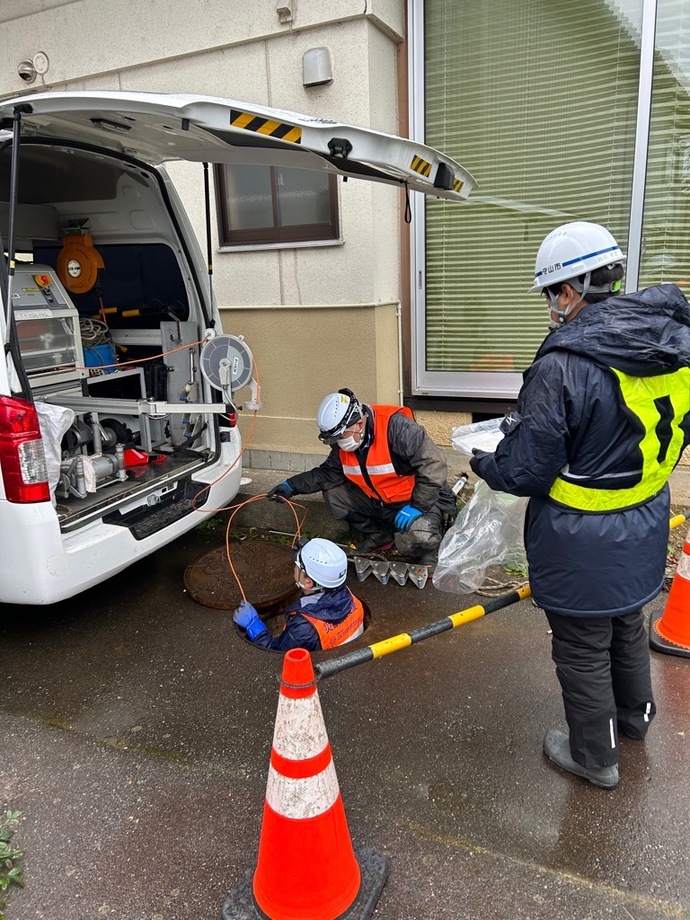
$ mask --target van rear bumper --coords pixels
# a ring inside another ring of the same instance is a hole
[[[238,492],[242,465],[238,464],[203,494],[209,495],[202,509],[194,511],[138,540],[127,527],[96,520],[71,533],[61,533],[56,511],[50,502],[21,505],[0,500],[0,559],[0,602],[27,605],[48,605],[65,600],[100,583],[168,544],[228,504]],[[203,472],[210,483],[223,472],[224,466],[215,465]],[[198,482],[199,490],[204,487],[204,482]]]

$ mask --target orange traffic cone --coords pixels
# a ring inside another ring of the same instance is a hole
[[[353,849],[319,700],[311,658],[307,651],[299,649],[285,653],[256,870],[248,872],[227,898],[222,911],[223,920],[366,920],[372,915],[388,874],[388,863],[385,857],[370,849]]]
[[[686,538],[663,613],[653,611],[650,617],[650,646],[657,651],[681,656],[690,657],[690,531]]]

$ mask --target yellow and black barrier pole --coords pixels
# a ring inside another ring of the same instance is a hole
[[[686,522],[690,516],[690,510],[686,510],[673,516],[670,520],[669,525],[670,529],[674,529],[679,526]]]
[[[483,605],[476,605],[455,613],[406,633],[399,634],[362,649],[357,650],[329,661],[322,662],[315,665],[317,681],[334,675],[355,666],[393,653],[414,644],[482,617],[490,613],[518,602],[531,596],[529,585],[525,585],[500,597],[494,599]]]
[[[314,668],[317,681],[327,678],[350,668],[401,650],[431,637],[453,629],[491,613],[531,597],[531,588],[526,584],[483,605],[476,605],[455,613],[406,633],[402,633],[361,649],[345,654],[334,659],[316,664]],[[669,522],[670,529],[680,526],[690,518],[690,509],[673,516]]]

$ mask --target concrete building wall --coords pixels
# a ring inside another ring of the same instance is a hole
[[[4,0],[0,7],[0,96],[36,90],[110,90],[195,93],[228,97],[316,115],[398,134],[399,116],[397,47],[404,37],[404,0],[369,0],[365,5],[347,0],[287,0],[293,18],[281,23],[275,0],[202,0],[194,5],[178,0],[28,0]],[[222,251],[218,245],[215,204],[212,200],[213,283],[225,332],[244,335],[257,360],[264,404],[252,430],[252,451],[319,453],[314,414],[323,394],[348,385],[367,402],[400,401],[401,206],[405,203],[399,190],[385,185],[352,180],[338,183],[341,237],[336,243]],[[206,252],[202,166],[172,162],[169,169]],[[324,86],[304,87],[301,62],[306,49],[324,46],[331,51],[334,82]],[[46,53],[50,67],[29,86],[17,75],[19,61],[32,60],[38,51]],[[249,436],[249,418],[241,418],[244,437]]]

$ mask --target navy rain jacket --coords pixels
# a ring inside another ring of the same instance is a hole
[[[663,585],[669,532],[670,496],[667,484],[652,498],[621,511],[587,512],[571,509],[547,497],[562,468],[584,476],[613,476],[630,471],[640,437],[623,402],[613,367],[631,376],[656,376],[690,366],[690,306],[677,286],[665,283],[631,295],[612,297],[601,303],[586,306],[576,317],[547,336],[525,376],[515,411],[501,423],[506,434],[494,453],[478,457],[477,469],[492,489],[529,497],[525,536],[531,590],[536,603],[547,610],[574,616],[616,616],[636,610],[655,597]],[[686,417],[684,448],[690,440]]]
[[[303,609],[311,616],[329,622],[339,622],[351,611],[353,603],[353,597],[346,585],[337,588],[324,590],[313,594],[302,596],[286,608],[286,625],[280,635],[274,638],[268,630],[259,634],[253,644],[269,649],[283,651],[298,648],[314,651],[321,649],[320,637],[316,629],[299,611]]]

